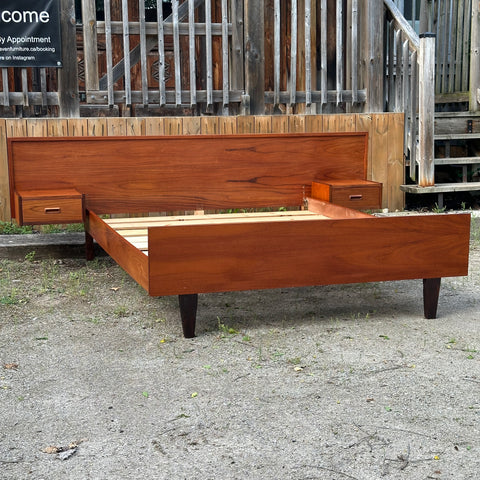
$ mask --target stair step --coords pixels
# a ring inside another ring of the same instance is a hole
[[[476,164],[480,164],[480,157],[451,157],[449,158],[435,158],[435,165],[461,165]]]
[[[434,136],[435,141],[456,140],[465,140],[480,139],[480,133],[476,132],[477,133],[455,133],[443,134],[441,133]]]
[[[456,118],[469,118],[473,119],[478,118],[480,117],[480,112],[462,111],[448,111],[446,112],[435,112],[435,118],[447,119]]]
[[[463,183],[451,183],[437,184],[433,186],[423,187],[416,185],[401,185],[400,188],[403,191],[407,193],[423,194],[432,193],[460,192],[476,191],[480,190],[480,182],[467,182]]]

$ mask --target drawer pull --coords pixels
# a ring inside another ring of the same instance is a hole
[[[358,194],[354,195],[350,195],[349,198],[351,200],[360,200],[364,197],[362,196],[364,195]]]
[[[61,213],[61,208],[59,207],[53,207],[49,208],[45,208],[44,211],[45,214],[57,214]]]

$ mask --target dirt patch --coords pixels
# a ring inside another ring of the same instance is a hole
[[[422,318],[421,281],[409,281],[200,295],[197,339],[182,339],[176,297],[151,298],[106,256],[88,263],[76,258],[13,261],[0,260],[0,478],[5,479],[75,478],[80,479],[182,478],[289,479],[348,479],[477,478],[480,465],[480,249],[476,223],[472,233],[470,276],[443,280],[437,321]]]

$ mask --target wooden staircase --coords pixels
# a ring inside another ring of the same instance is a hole
[[[436,112],[435,117],[435,185],[424,187],[417,185],[404,185],[400,187],[404,192],[414,194],[438,194],[437,204],[440,209],[444,207],[444,193],[470,192],[480,191],[480,114],[469,112]]]

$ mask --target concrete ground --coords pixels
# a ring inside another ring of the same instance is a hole
[[[0,249],[0,480],[38,479],[338,479],[477,479],[480,466],[480,221],[473,221],[470,276],[443,279],[437,320],[424,320],[422,314],[421,281],[409,281],[200,295],[197,339],[182,338],[176,297],[151,298],[105,255],[88,264],[77,255],[79,248],[60,242],[61,248],[14,245]]]

